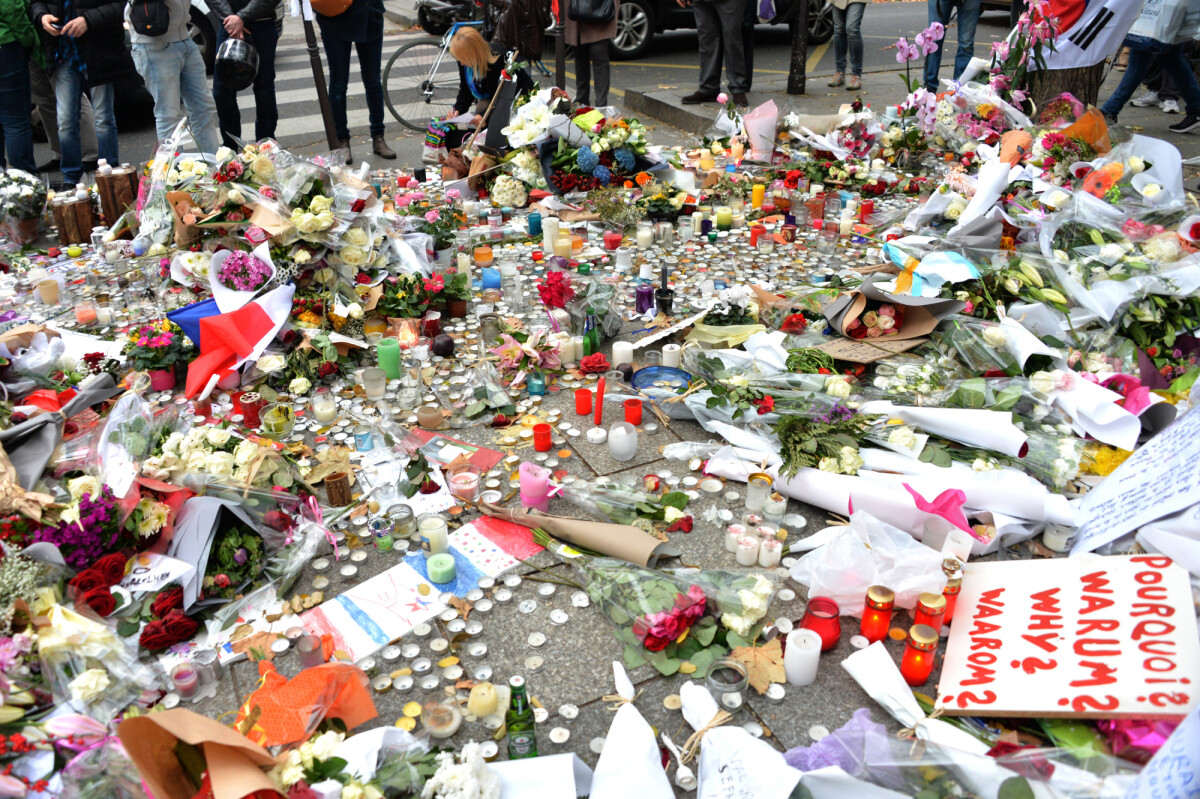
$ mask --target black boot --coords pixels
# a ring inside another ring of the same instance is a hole
[[[373,152],[380,157],[387,160],[396,160],[397,154],[392,150],[388,146],[383,135],[373,136]]]
[[[347,152],[347,162],[352,160],[351,148],[349,139],[342,139],[344,140],[339,140],[338,145],[339,149],[345,149]]]

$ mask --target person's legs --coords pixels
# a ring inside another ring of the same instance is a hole
[[[61,151],[58,136],[56,102],[52,80],[45,68],[37,65],[31,59],[29,63],[29,70],[32,99],[35,109],[39,116],[52,154],[55,161],[61,161]]]
[[[351,48],[351,43],[332,39],[323,39],[329,71],[329,79],[328,94],[337,137],[342,141],[349,140],[346,106],[346,95],[348,86]]]
[[[220,135],[216,108],[209,85],[202,54],[194,41],[189,39],[170,47],[182,46],[183,58],[182,68],[178,78],[182,100],[188,115],[189,125],[192,135],[201,151],[208,154],[214,154],[220,145]]]
[[[53,73],[56,102],[58,131],[61,150],[61,170],[65,183],[74,184],[80,180],[82,173],[82,158],[79,131],[79,114],[80,98],[84,91],[84,77],[82,73],[64,64],[60,64]]]
[[[957,19],[957,47],[954,76],[956,80],[964,73],[973,56],[974,50],[974,42],[977,25],[981,10],[981,0],[964,0],[958,8]]]
[[[1117,88],[1101,108],[1102,113],[1107,117],[1115,120],[1124,106],[1141,83],[1156,55],[1144,49],[1131,47],[1128,66]]]
[[[369,115],[369,130],[372,137],[384,136],[385,130],[383,93],[381,77],[382,35],[378,38],[372,37],[367,41],[356,43],[355,47],[358,55],[361,77],[364,86]]]
[[[854,76],[861,77],[863,61],[863,41],[861,33],[861,24],[866,7],[866,3],[850,3],[846,10],[845,35],[848,48],[850,73]]]
[[[832,37],[835,59],[835,75],[843,75],[846,71],[847,45],[847,31],[846,26],[848,13],[850,6],[844,9],[832,7],[833,31]]]
[[[597,106],[602,107],[607,106],[609,102],[610,72],[609,40],[601,40],[591,44],[591,59],[593,71],[593,81],[595,89],[595,102]]]
[[[580,106],[590,106],[591,58],[591,44],[575,44],[575,59],[576,101]]]
[[[19,43],[11,42],[0,45],[0,136],[0,140],[7,155],[7,166],[24,170],[32,174],[37,174],[37,165],[34,159],[32,133],[30,122],[31,93],[29,75],[29,54]]]
[[[80,96],[80,116],[79,131],[83,163],[95,162],[99,156],[99,149],[96,124],[92,103],[86,93]]]
[[[252,22],[248,26],[259,53],[260,59],[259,69],[253,86],[256,104],[255,133],[256,140],[275,138],[278,121],[278,111],[275,90],[275,61],[279,32],[274,20]]]
[[[1200,116],[1200,86],[1180,45],[1171,45],[1159,57],[1159,62],[1165,73],[1171,77],[1185,102],[1187,116]]]
[[[715,0],[712,4],[716,9],[719,18],[727,84],[730,92],[736,94],[748,91],[749,82],[746,69],[745,52],[743,48],[742,29],[744,14],[744,6],[747,0]]]
[[[182,48],[160,47],[134,43],[130,48],[136,69],[141,76],[153,100],[157,140],[161,143],[169,139],[180,119],[180,84],[179,75],[183,65],[183,52]]]
[[[754,45],[755,27],[758,22],[758,0],[746,0],[744,7],[742,34],[743,50],[747,76],[746,91],[750,90],[753,81],[754,65]]]
[[[931,54],[925,56],[924,67],[924,83],[927,90],[935,92],[938,88],[940,64],[945,42],[944,38],[938,44],[937,49]],[[944,26],[949,19],[950,7],[946,0],[928,0],[928,23],[941,22]]]
[[[693,9],[695,13],[700,65],[699,94],[715,96],[720,89],[722,44],[720,22],[718,14],[712,2],[703,1],[693,3]]]
[[[218,118],[219,131],[224,145],[233,149],[238,149],[234,138],[241,138],[241,121],[236,92],[230,89],[222,80],[219,72],[215,71],[213,76],[212,87],[212,95]],[[222,24],[218,29],[217,40],[218,49],[230,37]]]
[[[109,83],[93,87],[90,90],[100,157],[104,158],[110,165],[116,165],[120,163],[117,127],[114,108],[115,96],[114,84]]]

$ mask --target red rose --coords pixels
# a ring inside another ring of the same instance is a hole
[[[177,643],[191,638],[199,630],[199,623],[186,615],[180,610],[176,609],[171,611],[162,621],[165,631],[175,637]]]
[[[108,586],[104,586],[88,591],[80,597],[80,600],[87,605],[98,615],[102,617],[108,617],[116,608],[116,602]]]
[[[324,378],[335,374],[338,368],[336,363],[331,361],[326,361],[321,364],[318,370],[319,377]]]
[[[800,313],[790,315],[784,319],[781,330],[786,333],[796,333],[803,332],[806,328],[808,324],[807,319]]]
[[[176,643],[165,630],[163,620],[151,621],[144,627],[139,637],[139,645],[149,651],[157,651],[168,647]]]
[[[1146,348],[1146,352],[1149,357],[1156,357],[1158,354],[1158,348],[1155,346],[1151,346]]]
[[[1200,239],[1200,221],[1192,225],[1189,231],[1190,237],[1193,239]]]
[[[593,355],[585,356],[580,362],[580,368],[585,373],[597,373],[609,371],[610,365],[606,357],[603,353],[594,353]]]
[[[128,559],[123,553],[112,553],[101,558],[94,563],[91,568],[99,573],[104,578],[106,586],[111,586],[120,582],[125,575]]]
[[[646,617],[638,617],[633,623],[632,628],[634,635],[640,640],[644,640],[648,633],[650,628],[650,623]]]
[[[92,567],[75,576],[69,583],[81,596],[97,588],[108,587],[102,574]]]
[[[365,273],[357,273],[355,280],[357,284],[368,284],[372,281],[369,275]]]
[[[643,642],[644,647],[651,652],[656,652],[664,650],[672,641],[669,639],[656,637],[649,634]]]
[[[154,615],[160,619],[165,617],[170,612],[177,609],[181,610],[183,605],[183,591],[181,586],[174,586],[158,593],[151,605],[151,609]]]
[[[266,525],[279,532],[286,532],[292,528],[293,522],[290,516],[286,513],[280,510],[273,510],[267,512],[264,516],[263,520]]]

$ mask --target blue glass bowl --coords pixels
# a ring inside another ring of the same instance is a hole
[[[631,382],[632,386],[639,391],[651,388],[658,388],[679,391],[685,390],[691,379],[691,375],[680,368],[661,366],[653,366],[638,370],[633,374]]]

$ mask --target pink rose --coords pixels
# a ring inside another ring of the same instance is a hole
[[[724,106],[728,101],[728,94],[722,92],[717,95],[716,101]]]
[[[879,327],[872,327],[867,329],[867,333],[868,337],[877,337],[882,336],[883,332]]]
[[[440,218],[439,212],[435,209],[429,211],[425,214],[425,218],[428,223],[432,223],[437,222]]]
[[[878,310],[878,314],[883,316],[894,317],[896,312],[895,306],[888,304],[882,304]]]
[[[450,200],[455,200],[461,198],[461,191],[457,189],[450,189],[445,192],[446,198]]]
[[[1075,373],[1068,371],[1063,371],[1059,377],[1057,388],[1062,391],[1070,391],[1075,387],[1077,379]]]

